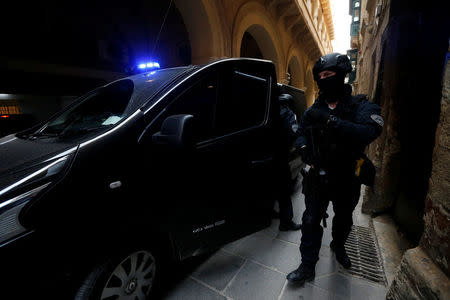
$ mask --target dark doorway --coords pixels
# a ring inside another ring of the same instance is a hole
[[[264,58],[262,52],[253,36],[249,33],[245,32],[243,37],[242,40],[240,54],[241,52],[241,57],[250,57],[254,58],[263,59]]]

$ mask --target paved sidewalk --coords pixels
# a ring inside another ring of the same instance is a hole
[[[301,231],[291,232],[278,232],[279,220],[273,220],[270,227],[227,245],[210,256],[198,261],[188,263],[188,267],[184,267],[184,274],[179,282],[173,286],[163,299],[263,299],[272,300],[305,299],[351,299],[355,300],[360,299],[368,300],[385,299],[386,287],[350,275],[337,263],[329,247],[331,240],[331,227],[324,229],[320,258],[316,268],[316,276],[315,280],[301,287],[289,285],[285,275],[299,266],[300,261],[299,250]],[[295,221],[300,222],[304,207],[303,195],[298,190],[293,196]],[[355,225],[367,227],[370,219],[360,213],[360,205],[355,209],[354,218]],[[328,210],[329,216],[333,216],[331,203]],[[328,222],[330,225],[331,217]]]

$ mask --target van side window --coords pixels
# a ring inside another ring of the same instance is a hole
[[[210,73],[207,74],[179,96],[169,105],[166,116],[178,114],[192,114],[194,117],[194,128],[193,133],[195,142],[203,141],[213,137],[213,128],[215,116],[215,111],[217,96],[217,73]]]
[[[216,118],[216,135],[223,135],[260,125],[264,122],[266,114],[266,109],[268,101],[269,79],[235,71],[229,76],[224,76],[221,82],[221,93],[217,107]]]

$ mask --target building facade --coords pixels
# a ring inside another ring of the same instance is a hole
[[[317,92],[311,72],[313,64],[318,57],[332,51],[331,41],[334,37],[329,0],[269,0],[251,1],[247,0],[225,1],[198,0],[192,1],[175,0],[175,4],[180,11],[188,31],[191,45],[192,63],[202,63],[223,57],[254,57],[272,60],[276,65],[277,74],[280,81],[291,84],[306,91],[308,105],[311,105]]]
[[[353,85],[356,79],[357,61],[358,54],[359,48],[359,32],[360,26],[361,4],[361,0],[349,0],[349,15],[351,15],[352,19],[350,27],[350,31],[351,41],[350,45],[351,49],[347,51],[347,54],[350,59],[352,66],[352,70],[350,74],[349,73],[349,78],[348,83]]]
[[[369,156],[376,166],[377,174],[374,192],[364,194],[363,211],[367,213],[389,215],[414,247],[405,252],[390,286],[387,299],[450,299],[450,265],[450,204],[449,189],[450,185],[449,108],[449,33],[448,4],[432,5],[422,2],[395,0],[363,0],[361,4],[361,20],[358,45],[360,50],[356,81],[356,93],[362,93],[381,106],[385,125],[382,135],[369,148]],[[390,246],[395,247],[396,240]]]
[[[329,0],[159,0],[155,1],[135,0],[120,2],[102,0],[90,1],[85,0],[55,5],[52,0],[46,0],[32,4],[25,10],[19,4],[11,3],[5,8],[8,12],[0,21],[0,31],[8,46],[0,48],[0,94],[8,95],[8,107],[24,106],[27,112],[38,108],[34,96],[61,96],[67,97],[80,95],[95,87],[134,72],[138,64],[149,59],[159,61],[162,68],[193,64],[201,64],[225,57],[254,57],[272,60],[275,64],[279,80],[305,90],[308,105],[312,104],[317,92],[311,71],[314,61],[322,55],[332,52],[331,41],[334,37]],[[16,98],[26,99],[20,102]]]
[[[351,42],[350,40],[351,46],[351,48],[359,48],[359,33],[361,21],[361,4],[362,0],[350,0],[349,3],[349,13],[352,17],[351,25],[350,30]]]

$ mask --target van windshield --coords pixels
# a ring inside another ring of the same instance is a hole
[[[35,136],[60,136],[77,135],[109,128],[113,126],[123,119],[128,117],[150,100],[158,91],[168,83],[172,81],[180,74],[183,73],[190,68],[184,67],[179,68],[163,69],[143,74],[140,74],[117,81],[95,90],[79,99],[77,103],[73,105],[52,119],[32,135]]]
[[[40,135],[62,135],[87,132],[101,129],[112,126],[124,118],[126,109],[129,104],[134,89],[134,85],[133,81],[129,79],[125,79],[113,83],[97,90],[89,94],[81,101],[64,112],[54,119],[48,122],[37,134]]]

